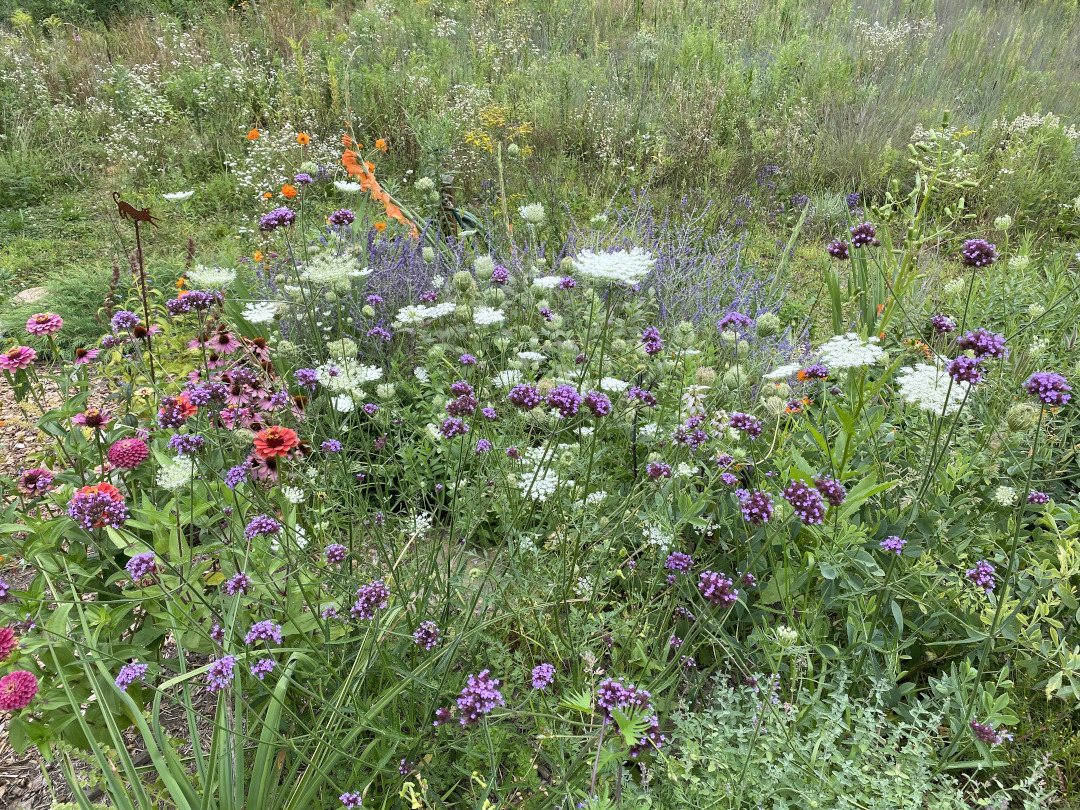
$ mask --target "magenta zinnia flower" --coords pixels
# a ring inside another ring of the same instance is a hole
[[[32,364],[36,357],[36,353],[34,349],[24,346],[17,346],[7,351],[0,355],[0,370],[11,371],[21,370],[25,369]]]
[[[111,446],[107,452],[107,457],[110,463],[115,467],[123,469],[132,469],[136,468],[146,461],[149,455],[149,450],[145,442],[137,438],[126,438],[118,441]]]
[[[26,330],[29,334],[37,336],[47,336],[57,333],[63,326],[63,319],[58,315],[54,313],[41,313],[31,316],[28,320],[26,326]]]
[[[31,672],[19,670],[0,678],[0,712],[18,711],[28,706],[36,695],[39,688],[37,679]]]

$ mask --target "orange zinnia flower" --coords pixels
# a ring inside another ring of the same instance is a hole
[[[303,145],[308,145],[310,142],[310,137],[308,134],[301,132],[296,136],[296,140],[298,144]]]
[[[181,394],[175,398],[175,405],[183,416],[185,418],[189,418],[197,414],[197,408],[188,398],[186,394]]]
[[[289,184],[285,184],[287,185],[282,186],[281,191],[282,196],[291,199],[297,195],[297,191],[295,187]]]
[[[187,282],[186,278],[181,277],[174,283],[178,290],[182,290],[186,286]]]
[[[265,199],[269,199],[273,196],[272,192],[267,192],[263,193],[263,198]]]
[[[387,226],[385,222],[376,222],[373,226],[375,229],[381,232],[385,230]]]
[[[381,138],[376,140],[375,147],[381,151],[386,152],[388,148],[385,140]]]
[[[254,140],[260,137],[260,134],[257,128],[254,128],[248,132],[247,138],[249,141]]]
[[[254,441],[255,455],[264,461],[277,456],[285,456],[300,443],[296,431],[280,426],[271,426],[258,432]]]
[[[254,254],[254,261],[257,262],[261,262],[263,258],[262,252],[257,250]]]

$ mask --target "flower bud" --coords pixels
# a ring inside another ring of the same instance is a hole
[[[1038,424],[1039,413],[1037,408],[1033,405],[1029,403],[1018,403],[1010,407],[1006,413],[1006,423],[1009,430],[1015,432],[1025,432],[1034,428]]]
[[[775,313],[767,312],[758,316],[755,323],[756,333],[758,337],[765,338],[773,336],[780,332],[782,325],[779,317]]]

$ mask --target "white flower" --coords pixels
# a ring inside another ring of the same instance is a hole
[[[172,201],[181,201],[189,199],[194,194],[194,190],[190,191],[167,193],[162,194],[163,198]]]
[[[790,648],[799,642],[799,634],[785,625],[781,625],[777,627],[775,634],[778,644],[783,648]]]
[[[281,492],[287,501],[293,504],[298,504],[304,501],[306,496],[303,490],[297,487],[289,486],[285,486],[281,488]]]
[[[553,289],[559,286],[563,277],[551,275],[553,276],[545,276],[534,279],[533,286],[543,289]]]
[[[418,535],[427,533],[430,529],[432,525],[432,518],[427,512],[418,512],[405,521],[405,528],[408,533],[412,535]]]
[[[301,277],[315,285],[332,285],[355,278],[361,278],[371,274],[372,269],[367,267],[362,268],[356,267],[356,258],[343,254],[322,253],[316,256],[301,267]]]
[[[219,288],[227,286],[236,279],[236,271],[232,269],[211,267],[197,265],[186,273],[187,279],[194,288]]]
[[[1004,231],[1009,229],[1013,223],[1013,218],[1009,215],[1005,215],[995,218],[993,225],[996,230]]]
[[[542,224],[545,218],[545,209],[542,203],[537,202],[522,206],[518,209],[521,217],[531,224],[536,225]]]
[[[573,480],[561,481],[557,473],[550,470],[542,472],[532,472],[523,474],[519,482],[519,487],[523,496],[529,496],[540,502],[544,502],[557,491],[561,482],[571,487],[575,484]]]
[[[521,360],[528,362],[539,362],[545,360],[546,356],[540,353],[532,351],[526,351],[522,352],[518,352],[517,355]]]
[[[176,490],[191,482],[193,474],[193,463],[171,463],[162,465],[159,469],[156,478],[157,485],[163,489]]]
[[[519,383],[523,376],[520,370],[514,369],[509,369],[498,373],[495,377],[491,378],[491,383],[494,388],[511,388]]]
[[[663,553],[667,553],[673,541],[673,537],[670,531],[664,526],[657,522],[646,521],[644,525],[644,532],[645,538],[649,545],[655,546]]]
[[[645,438],[653,438],[658,434],[659,426],[657,423],[648,423],[640,426],[638,429],[638,436]]]
[[[965,278],[961,277],[957,277],[952,279],[945,284],[943,289],[946,294],[950,296],[957,296],[963,294],[967,286],[967,282]]]
[[[454,312],[456,308],[455,304],[447,302],[432,306],[416,305],[411,305],[401,308],[398,312],[392,325],[397,328],[420,325],[426,320],[434,320]]]
[[[639,285],[652,270],[656,260],[651,254],[639,248],[628,251],[620,250],[608,253],[598,253],[587,249],[582,251],[573,261],[576,274],[594,282],[603,283],[613,282],[627,286]]]
[[[1014,255],[1009,258],[1008,263],[1009,269],[1014,271],[1021,272],[1027,269],[1031,263],[1031,257],[1024,255]]]
[[[425,429],[429,437],[436,443],[442,441],[442,436],[439,424],[430,422],[425,425]]]
[[[340,413],[348,413],[354,410],[355,404],[351,396],[347,395],[339,395],[332,398],[333,407]]]
[[[347,181],[335,181],[334,185],[337,190],[346,193],[356,193],[361,191],[361,184]]]
[[[503,322],[505,318],[505,313],[501,310],[490,307],[482,306],[474,310],[473,315],[474,324],[478,326],[487,326]]]
[[[616,393],[621,393],[629,388],[629,383],[623,381],[612,377],[603,377],[600,381],[599,386],[601,391]]]
[[[1005,507],[1011,507],[1015,505],[1017,501],[1017,490],[1012,487],[1001,485],[996,488],[992,496],[992,500],[999,505]]]
[[[534,539],[530,536],[522,534],[517,540],[516,547],[519,553],[538,553],[538,549]]]
[[[429,372],[425,368],[421,367],[414,368],[414,375],[419,382],[423,383],[427,383],[430,379]]]
[[[380,400],[387,401],[394,399],[396,389],[393,383],[378,384],[375,389],[376,395]]]
[[[884,357],[884,351],[876,345],[877,339],[872,337],[867,342],[853,332],[840,336],[835,336],[820,347],[821,359],[826,366],[833,370],[863,367],[878,363]]]
[[[582,576],[577,581],[574,590],[577,595],[582,598],[588,598],[592,595],[594,587],[593,579],[589,576]]]
[[[1045,353],[1049,346],[1049,339],[1043,336],[1036,336],[1032,341],[1030,348],[1030,352],[1033,357],[1039,357]]]
[[[970,388],[970,384],[953,380],[943,370],[929,364],[917,364],[912,368],[900,369],[899,386],[901,395],[904,399],[917,405],[920,409],[940,415],[953,415],[960,410],[963,400]]]
[[[275,302],[259,302],[257,303],[250,303],[245,306],[242,312],[242,317],[248,322],[252,324],[265,324],[273,321],[279,308]]]
[[[316,367],[317,380],[332,393],[346,393],[358,398],[362,393],[361,388],[364,384],[377,381],[382,378],[382,369],[375,366],[364,365],[353,359],[343,358]]]
[[[795,375],[803,368],[800,364],[787,364],[779,367],[762,376],[768,379],[785,379]]]
[[[680,462],[675,469],[675,474],[680,477],[691,477],[697,472],[697,468],[684,462]]]

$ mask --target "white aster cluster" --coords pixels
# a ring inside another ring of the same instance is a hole
[[[218,289],[229,285],[236,279],[236,270],[225,268],[209,267],[202,265],[197,265],[185,274],[192,287],[196,289]]]
[[[885,354],[883,350],[877,345],[878,339],[873,337],[865,340],[853,332],[833,337],[820,347],[821,362],[832,370],[855,368],[863,367],[876,364],[882,360]]]
[[[421,325],[428,320],[434,320],[453,313],[457,307],[449,301],[431,306],[419,305],[411,305],[401,308],[396,315],[392,325],[395,328]]]
[[[620,250],[608,253],[599,253],[585,249],[574,258],[573,263],[576,274],[595,283],[615,283],[627,286],[633,286],[641,283],[652,270],[656,260],[651,254],[639,248],[635,248],[630,251]]]
[[[940,415],[953,415],[959,411],[963,400],[970,388],[969,383],[953,381],[944,370],[928,364],[917,364],[912,368],[900,369],[899,386],[901,395],[904,399],[917,405],[920,409]]]

